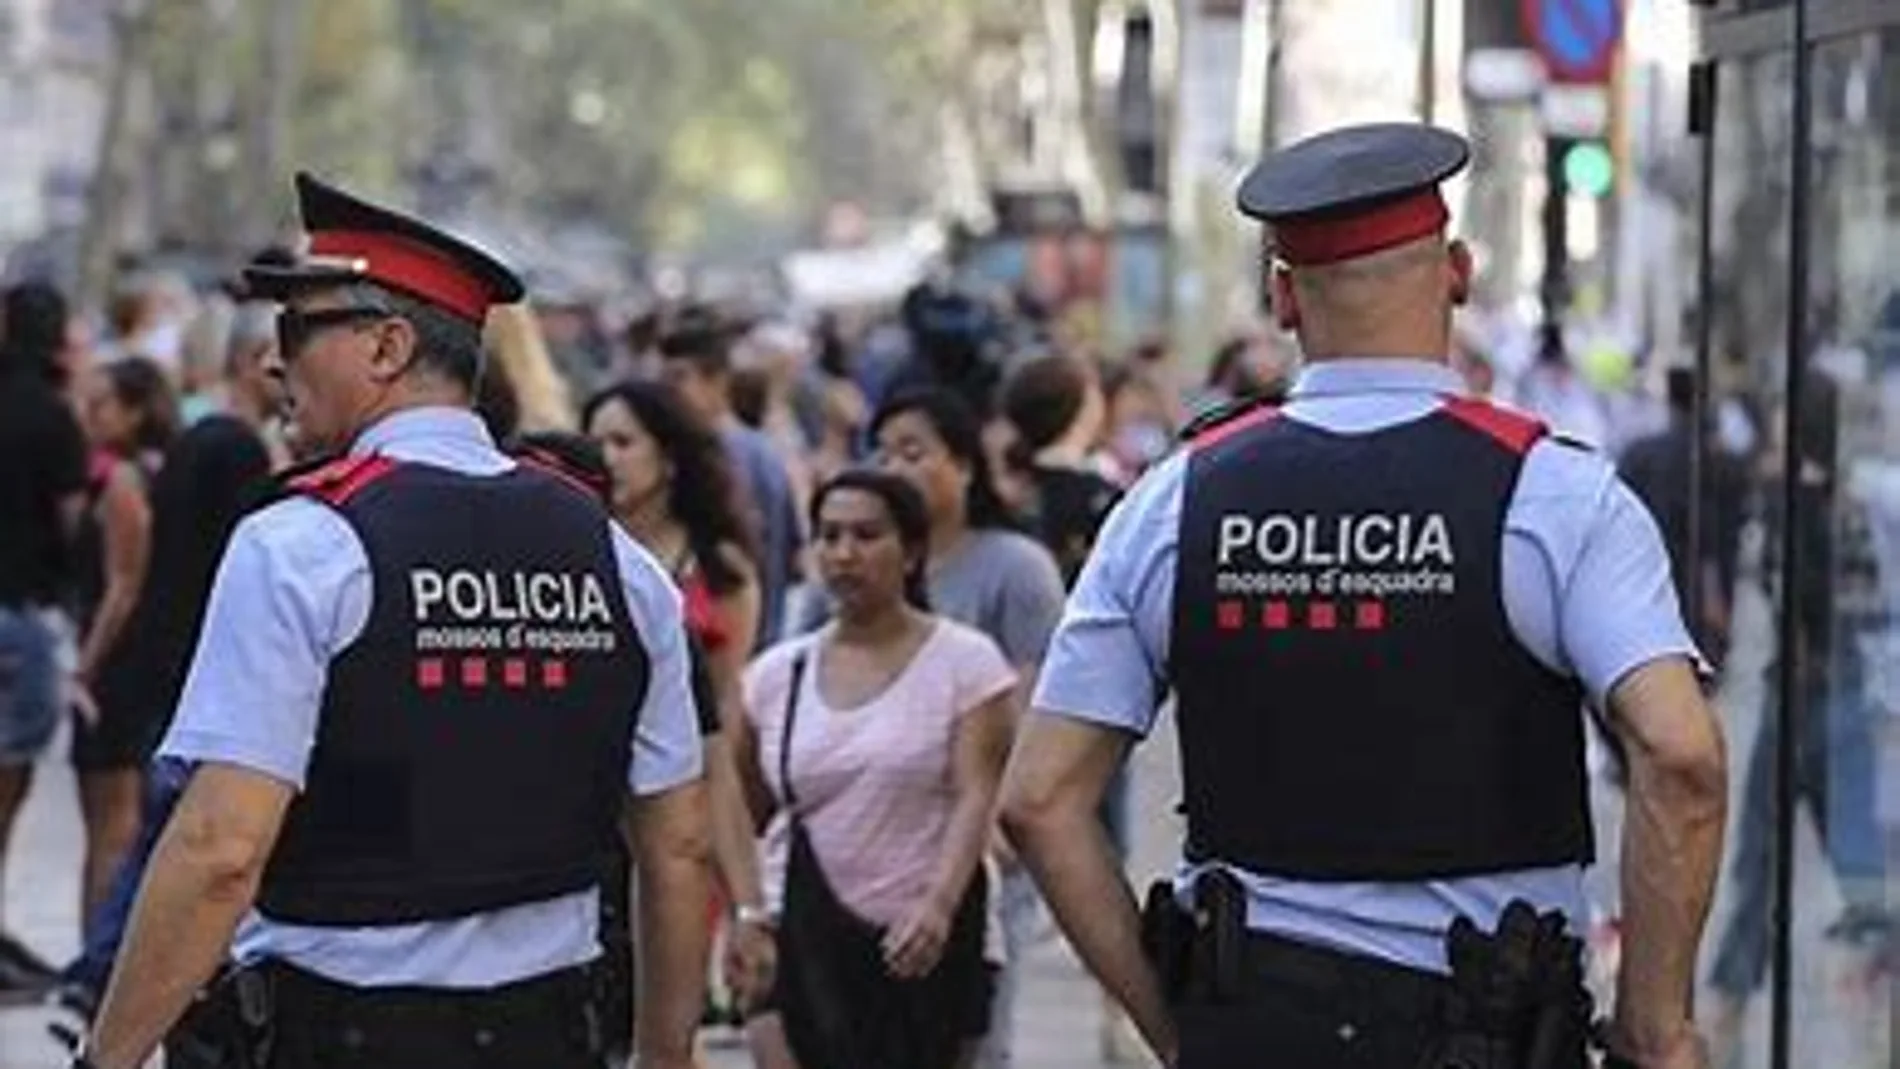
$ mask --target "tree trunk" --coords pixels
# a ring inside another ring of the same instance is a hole
[[[80,310],[101,308],[113,281],[115,255],[131,190],[131,177],[128,173],[135,136],[133,117],[135,99],[141,86],[152,23],[151,6],[139,0],[128,0],[112,15],[116,37],[116,50],[92,182],[88,190],[86,218],[81,237],[75,303]]]
[[[242,207],[235,230],[239,240],[252,244],[274,237],[281,221],[280,207],[284,202],[294,111],[300,77],[304,0],[269,0],[264,6],[263,61],[255,71],[256,82],[249,96],[253,104],[245,136]]]
[[[1091,218],[1101,218],[1107,211],[1107,193],[1090,135],[1085,95],[1089,92],[1084,63],[1083,13],[1077,10],[1078,4],[1087,2],[1092,9],[1092,0],[1042,0],[1043,32],[1048,58],[1049,118],[1055,130],[1056,158],[1062,180],[1079,195],[1085,211]],[[1093,18],[1085,20],[1092,32]]]
[[[186,167],[193,193],[184,206],[190,233],[197,242],[229,256],[240,252],[239,235],[231,233],[225,225],[230,205],[227,198],[234,193],[235,156],[229,139],[238,86],[227,62],[202,62],[193,65],[189,88],[190,156]],[[202,55],[226,56],[233,19],[221,18],[212,0],[198,0],[194,6],[194,45]]]

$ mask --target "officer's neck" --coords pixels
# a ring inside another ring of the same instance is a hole
[[[470,411],[471,399],[468,389],[431,376],[409,375],[398,381],[392,388],[369,404],[360,418],[355,421],[355,429],[348,441],[355,442],[375,426],[399,414],[420,409],[443,408]]]
[[[1391,306],[1371,315],[1308,316],[1300,324],[1298,334],[1305,360],[1310,363],[1339,359],[1395,359],[1449,361],[1450,341],[1449,318],[1435,310],[1422,313],[1402,306]]]
[[[1402,340],[1388,344],[1345,347],[1330,345],[1324,348],[1312,348],[1302,340],[1302,361],[1307,366],[1343,361],[1384,360],[1437,363],[1449,366],[1450,360],[1447,348],[1442,346],[1433,347],[1428,340],[1414,344]]]

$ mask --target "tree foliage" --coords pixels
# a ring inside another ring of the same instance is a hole
[[[481,210],[557,224],[584,220],[654,248],[738,251],[807,226],[827,201],[849,198],[887,210],[916,209],[932,196],[944,116],[978,112],[985,105],[974,59],[987,36],[1035,22],[1035,5],[1007,0],[534,0],[146,0],[153,20],[143,79],[127,79],[127,92],[151,94],[143,128],[128,126],[132,158],[153,161],[155,230],[190,242],[235,250],[257,242],[288,218],[289,171],[305,167],[379,194],[409,198],[432,187]]]

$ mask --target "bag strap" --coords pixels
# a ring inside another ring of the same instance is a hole
[[[793,731],[809,654],[801,651],[793,662],[781,726],[779,760],[780,790],[784,807],[796,815],[797,802],[793,790],[790,772]]]

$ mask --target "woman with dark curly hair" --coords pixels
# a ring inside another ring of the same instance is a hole
[[[731,755],[730,740],[742,716],[741,675],[759,632],[761,597],[755,541],[724,446],[715,432],[698,421],[673,389],[659,382],[628,381],[609,387],[588,400],[582,415],[587,435],[599,443],[612,480],[611,510],[628,531],[670,571],[682,591],[687,628],[706,655],[723,731],[707,740],[706,762],[714,804],[714,844],[727,893],[741,913],[763,908],[755,844]],[[767,941],[749,940],[731,948],[741,973],[770,968],[772,949]]]
[[[630,532],[671,571],[687,599],[688,625],[710,650],[729,648],[739,666],[751,649],[757,626],[756,548],[727,456],[717,436],[693,417],[673,389],[660,383],[632,381],[610,387],[588,400],[583,417],[589,436],[599,442],[613,478],[613,510]]]

